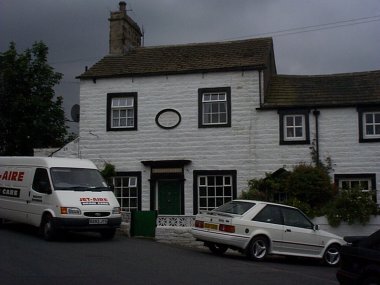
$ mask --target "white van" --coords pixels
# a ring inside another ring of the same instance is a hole
[[[100,233],[104,238],[109,239],[113,238],[116,230],[121,225],[121,215],[119,203],[92,161],[81,159],[58,158],[42,157],[0,157],[0,221],[9,220],[33,225],[40,228],[43,236],[46,240],[53,240],[60,231],[95,231]]]

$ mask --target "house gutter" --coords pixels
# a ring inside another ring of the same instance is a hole
[[[316,163],[318,167],[320,163],[320,159],[319,142],[319,122],[318,117],[319,119],[320,111],[316,109],[313,112],[313,114],[315,118],[315,138],[316,142],[315,146],[316,158]]]

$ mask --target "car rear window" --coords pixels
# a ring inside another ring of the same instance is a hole
[[[255,203],[238,201],[231,201],[213,210],[214,211],[220,212],[233,214],[242,215],[254,206],[255,206]]]

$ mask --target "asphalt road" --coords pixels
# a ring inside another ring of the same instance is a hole
[[[222,284],[235,285],[252,284],[257,285],[286,284],[329,285],[338,284],[335,277],[336,269],[323,266],[313,260],[298,259],[292,260],[276,257],[264,262],[259,263],[247,260],[244,256],[231,252],[222,257],[213,255],[206,250],[187,248],[157,243],[152,240],[129,238],[119,235],[110,241],[105,241],[95,234],[69,234],[55,242],[46,242],[39,237],[35,229],[27,226],[14,224],[6,226],[0,229],[0,284],[5,285],[48,285],[61,285],[132,284],[142,284],[146,285],[155,284],[169,285],[174,284]]]

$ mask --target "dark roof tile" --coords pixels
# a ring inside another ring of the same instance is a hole
[[[376,71],[362,72],[341,74],[306,76],[284,75],[274,75],[270,80],[269,89],[265,97],[263,108],[270,108],[313,107],[346,106],[352,106],[374,104],[380,104],[380,70]]]
[[[255,39],[225,42],[192,44],[149,47],[139,47],[131,50],[124,55],[116,56],[112,55],[106,56],[85,72],[78,77],[82,79],[89,78],[117,77],[130,76],[142,76],[162,74],[175,74],[201,72],[231,70],[251,69],[262,68],[266,66],[273,47],[273,43],[271,38],[260,38]]]

